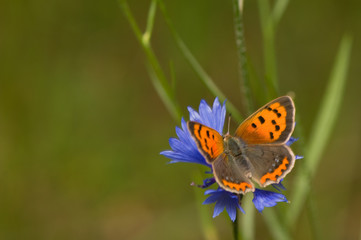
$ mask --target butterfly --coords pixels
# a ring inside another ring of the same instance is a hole
[[[218,184],[225,190],[239,194],[244,194],[248,192],[255,192],[254,181],[263,188],[271,184],[278,183],[292,170],[295,160],[295,156],[292,150],[286,144],[293,132],[295,124],[295,107],[292,98],[288,96],[282,96],[268,103],[259,109],[240,124],[233,137],[228,133],[223,136],[213,129],[197,122],[191,121],[187,121],[187,126],[190,133],[197,145],[199,151],[204,157],[208,163],[212,165],[214,175]]]

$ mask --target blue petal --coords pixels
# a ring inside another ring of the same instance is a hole
[[[206,101],[202,99],[199,108],[199,113],[201,117],[202,120],[204,121],[201,123],[209,127],[214,128],[214,121],[211,108],[208,105]]]
[[[290,146],[291,145],[298,140],[298,138],[290,137],[286,144],[286,145]]]
[[[236,214],[237,208],[235,204],[234,205],[233,201],[230,201],[226,203],[226,210],[231,220],[234,222],[236,218]]]
[[[225,118],[226,112],[225,102],[224,102],[222,107],[218,99],[219,98],[216,98],[213,104],[213,118],[217,120],[216,121],[214,128],[216,130],[220,133],[222,134],[224,125]]]
[[[225,118],[226,111],[225,102],[222,106],[218,99],[219,98],[215,98],[213,105],[213,108],[210,107],[205,100],[201,100],[201,102],[199,108],[199,113],[194,110],[193,108],[189,107],[188,106],[188,110],[190,114],[190,120],[198,122],[212,128],[216,130],[221,134],[222,134]]]
[[[220,214],[224,210],[226,202],[225,199],[221,198],[219,199],[218,199],[215,205],[214,209],[213,218],[214,218]]]
[[[256,208],[259,212],[262,212],[265,206],[266,207],[272,207],[276,205],[278,201],[279,202],[287,202],[287,201],[286,197],[282,194],[264,190],[256,189],[254,193],[254,197],[253,200],[252,200]]]
[[[201,122],[202,120],[200,116],[193,108],[189,107],[188,106],[188,110],[190,115],[190,120],[193,121],[197,122]]]
[[[237,208],[241,210],[244,214],[244,211],[239,204],[237,195],[219,188],[220,189],[214,190],[208,190],[204,193],[210,195],[203,203],[204,204],[216,203],[215,205],[213,217],[215,217],[219,215],[224,209],[225,207],[228,214],[233,222],[236,218],[236,214]]]
[[[281,179],[281,181],[277,184],[272,184],[272,185],[277,191],[281,192],[281,190],[286,190],[286,189],[283,185],[282,183],[283,179]]]
[[[205,159],[199,151],[195,142],[189,133],[186,121],[182,117],[181,123],[181,127],[176,127],[176,133],[179,139],[173,138],[169,138],[169,143],[172,150],[162,151],[161,154],[171,159],[170,163],[181,162],[185,162],[196,163],[204,165],[211,167],[211,165],[207,163]],[[205,102],[207,101],[202,100],[199,107],[199,113],[189,106],[188,109],[190,116],[190,120],[199,122],[218,131],[222,134],[223,127],[226,108],[224,103],[222,107],[218,100],[216,97],[212,108]]]
[[[244,214],[246,214],[244,210],[240,205],[239,202],[237,206],[240,211]],[[238,198],[237,201],[238,203]]]
[[[203,203],[204,204],[208,204],[215,203],[219,198],[219,196],[217,195],[212,195],[208,197],[207,198]]]
[[[207,178],[203,181],[203,185],[200,187],[204,188],[207,188],[215,183],[216,181],[214,177],[209,177],[211,178]]]

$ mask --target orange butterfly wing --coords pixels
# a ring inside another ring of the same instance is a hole
[[[244,121],[237,129],[235,135],[242,138],[246,143],[251,144],[259,144],[276,143],[281,144],[287,142],[292,133],[294,129],[295,109],[293,101],[289,96],[284,96],[276,99],[270,102],[258,110]]]
[[[223,138],[217,131],[213,129],[199,123],[191,121],[188,121],[187,124],[189,131],[191,135],[195,141],[199,150],[206,160],[210,164],[224,151]]]

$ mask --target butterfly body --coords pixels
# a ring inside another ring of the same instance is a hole
[[[225,135],[223,140],[224,142],[224,153],[230,157],[237,157],[241,155],[244,153],[246,144],[242,141],[242,139],[236,137],[232,137],[232,136],[228,134],[226,135]]]
[[[253,180],[263,188],[270,184],[278,183],[290,172],[294,165],[295,157],[292,151],[286,144],[292,133],[294,128],[294,119],[295,109],[292,99],[287,96],[275,99],[258,110],[243,122],[237,129],[234,136],[227,134],[223,136],[213,129],[196,122],[188,122],[188,128],[199,150],[209,164],[212,164],[213,172],[217,183],[223,188],[228,191],[243,194],[255,191]]]

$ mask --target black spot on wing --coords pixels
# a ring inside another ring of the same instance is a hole
[[[253,123],[250,125],[254,128],[256,128],[258,126],[254,123]]]
[[[273,132],[270,132],[270,138],[273,139],[274,139],[274,137]]]
[[[276,109],[271,110],[276,114],[278,118],[281,117],[281,114],[277,112],[279,111]]]
[[[263,124],[265,121],[265,119],[261,116],[258,117],[258,118],[261,124]]]
[[[208,151],[209,149],[207,142],[207,139],[206,138],[204,139],[205,145],[205,146],[207,149]]]
[[[199,137],[201,137],[201,133],[202,125],[199,125],[198,134]]]

